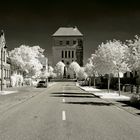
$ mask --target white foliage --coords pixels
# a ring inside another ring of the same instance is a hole
[[[28,74],[29,75],[34,76],[32,75],[38,76],[40,73],[41,68],[42,70],[42,65],[40,61],[39,60],[40,57],[44,57],[43,54],[43,52],[44,50],[38,46],[36,46],[30,47],[25,45],[21,45],[19,48],[15,48],[15,49],[9,52],[9,56],[13,65],[20,67],[22,70],[27,72]]]
[[[50,77],[55,78],[56,77],[56,73],[54,73],[54,68],[51,66],[50,65],[48,69],[49,75]]]
[[[13,87],[17,87],[22,85],[23,83],[23,76],[18,74],[13,74],[11,77],[11,86]]]
[[[80,69],[80,66],[77,62],[73,61],[69,66],[69,70],[73,72],[77,75]]]
[[[91,77],[97,75],[97,73],[95,67],[92,62],[92,59],[89,59],[89,62],[85,65],[84,70],[85,68],[85,71],[89,77]]]
[[[98,72],[99,73],[103,75],[105,74],[109,74],[113,73],[114,74],[120,72],[124,73],[124,72],[128,71],[128,67],[126,61],[125,62],[126,54],[127,49],[128,51],[128,46],[124,44],[123,45],[120,41],[114,40],[112,41],[107,41],[107,43],[102,43],[98,48],[98,49],[93,56],[93,58],[96,69]]]
[[[55,70],[58,76],[63,76],[64,72],[64,70],[65,64],[61,61],[60,61],[56,64],[55,69]]]
[[[48,78],[50,76],[50,72],[49,74],[48,70],[44,70],[46,71],[42,71],[39,76],[41,78]]]
[[[77,74],[77,78],[80,80],[84,80],[88,77],[87,73],[86,73],[84,68],[82,67],[81,67],[78,72]]]
[[[49,66],[48,69],[49,73],[52,73],[54,70],[55,69],[51,66]]]
[[[127,57],[127,62],[129,66],[130,69],[133,70],[140,70],[140,37],[137,36],[136,35],[134,40],[131,40],[127,41],[129,48],[127,52],[127,56],[126,59]]]

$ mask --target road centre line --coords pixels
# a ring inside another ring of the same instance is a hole
[[[62,114],[62,119],[63,121],[66,120],[66,113],[63,109]]]
[[[64,87],[63,85],[62,92],[63,97],[64,95]]]
[[[63,97],[62,102],[65,102],[65,99]]]

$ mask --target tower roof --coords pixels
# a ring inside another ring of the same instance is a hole
[[[83,34],[79,31],[77,27],[61,27],[51,36],[83,36]]]

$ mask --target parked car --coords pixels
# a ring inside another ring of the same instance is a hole
[[[39,81],[37,85],[37,89],[39,87],[43,87],[47,88],[47,81]]]

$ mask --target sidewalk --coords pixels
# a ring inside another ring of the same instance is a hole
[[[96,96],[100,97],[102,99],[108,99],[118,101],[129,101],[131,96],[129,93],[127,94],[123,92],[122,91],[120,96],[119,97],[118,91],[116,91],[110,90],[110,93],[108,93],[108,90],[102,89],[97,89],[93,87],[83,86],[85,87],[79,86],[82,90],[89,92],[95,95]]]
[[[79,86],[77,83],[77,86],[83,90],[93,94],[94,95],[106,101],[114,104],[117,108],[121,110],[121,109],[126,111],[136,116],[140,117],[140,109],[137,107],[133,105],[129,102],[131,97],[133,94],[129,92],[125,92],[121,91],[121,95],[119,97],[118,91],[110,90],[110,93],[107,93],[109,92],[105,89],[97,89],[93,87],[84,86],[86,87]]]

